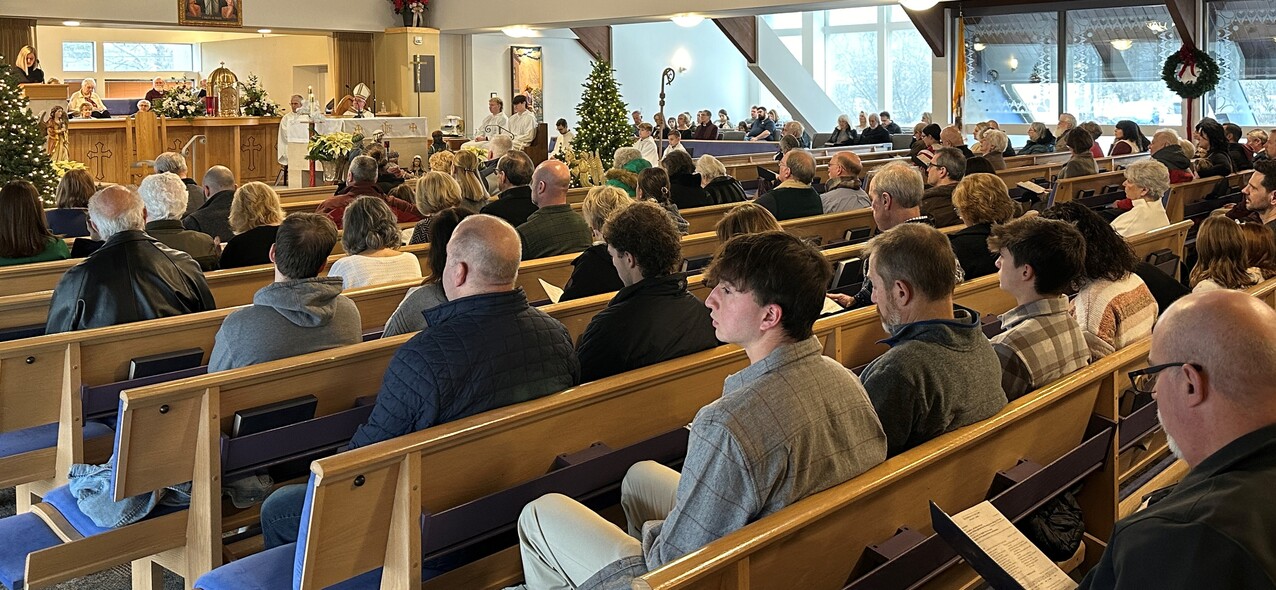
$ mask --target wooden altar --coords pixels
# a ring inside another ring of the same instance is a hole
[[[274,183],[280,171],[276,152],[279,117],[203,117],[192,119],[158,119],[157,137],[139,137],[139,126],[133,118],[121,118],[74,120],[69,121],[69,150],[71,159],[84,163],[95,181],[103,183],[137,183],[153,170],[147,166],[133,168],[134,162],[151,160],[162,151],[180,151],[194,136],[206,136],[206,143],[196,145],[193,159],[187,156],[190,176],[199,183],[204,173],[212,165],[224,165],[232,171],[240,184],[251,181]]]

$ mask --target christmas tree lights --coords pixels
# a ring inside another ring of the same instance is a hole
[[[578,122],[574,139],[570,147],[579,154],[597,153],[605,167],[610,167],[615,149],[632,145],[634,138],[633,128],[628,121],[628,108],[619,91],[619,86],[614,77],[614,71],[607,62],[594,62],[589,76],[583,85],[584,90],[576,110]]]
[[[58,179],[49,156],[44,149],[46,139],[41,133],[37,117],[30,111],[29,100],[22,94],[14,68],[2,67],[0,71],[0,186],[16,179],[28,180],[36,187],[45,205],[52,206]],[[4,57],[0,55],[0,63],[9,63]]]

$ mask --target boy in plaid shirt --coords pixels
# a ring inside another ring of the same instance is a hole
[[[988,240],[990,250],[999,254],[997,262],[1000,287],[1016,299],[1017,306],[1000,317],[1004,331],[991,340],[1003,367],[1002,385],[1009,400],[1013,400],[1041,386],[1086,366],[1090,357],[1084,333],[1070,311],[1066,293],[1080,274],[1085,257],[1085,240],[1078,230],[1066,222],[1030,217],[994,227]]]

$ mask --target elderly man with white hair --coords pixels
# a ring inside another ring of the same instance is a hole
[[[154,162],[154,168],[156,173],[170,172],[180,177],[186,189],[188,197],[186,209],[184,215],[188,215],[196,211],[206,202],[207,198],[202,187],[190,177],[187,162],[182,154],[175,152],[165,152],[157,156]]]
[[[92,78],[84,78],[81,82],[80,90],[73,93],[69,99],[69,112],[74,113],[79,113],[82,105],[88,104],[92,117],[97,118],[109,118],[110,114],[106,107],[104,102],[96,92],[96,81]]]
[[[172,173],[161,173],[148,176],[142,180],[138,189],[147,213],[146,233],[168,247],[187,253],[206,271],[216,269],[221,250],[212,237],[202,232],[185,229],[182,224],[181,217],[187,205],[186,187],[178,176]]]
[[[105,243],[84,261],[65,272],[56,287],[51,301],[46,330],[48,334],[101,327],[215,309],[215,302],[198,264],[188,254],[168,248],[143,230],[147,217],[143,202],[135,189],[119,185],[113,185],[99,191],[88,201],[89,226]]]
[[[1075,116],[1069,113],[1061,113],[1055,130],[1056,142],[1055,152],[1067,152],[1071,150],[1066,143],[1066,138],[1069,133],[1078,126],[1078,122]]]

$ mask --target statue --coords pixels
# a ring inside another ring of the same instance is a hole
[[[47,113],[47,119],[43,121],[45,127],[47,139],[46,150],[52,161],[65,161],[70,160],[68,146],[68,126],[66,110],[60,106],[55,106]]]

